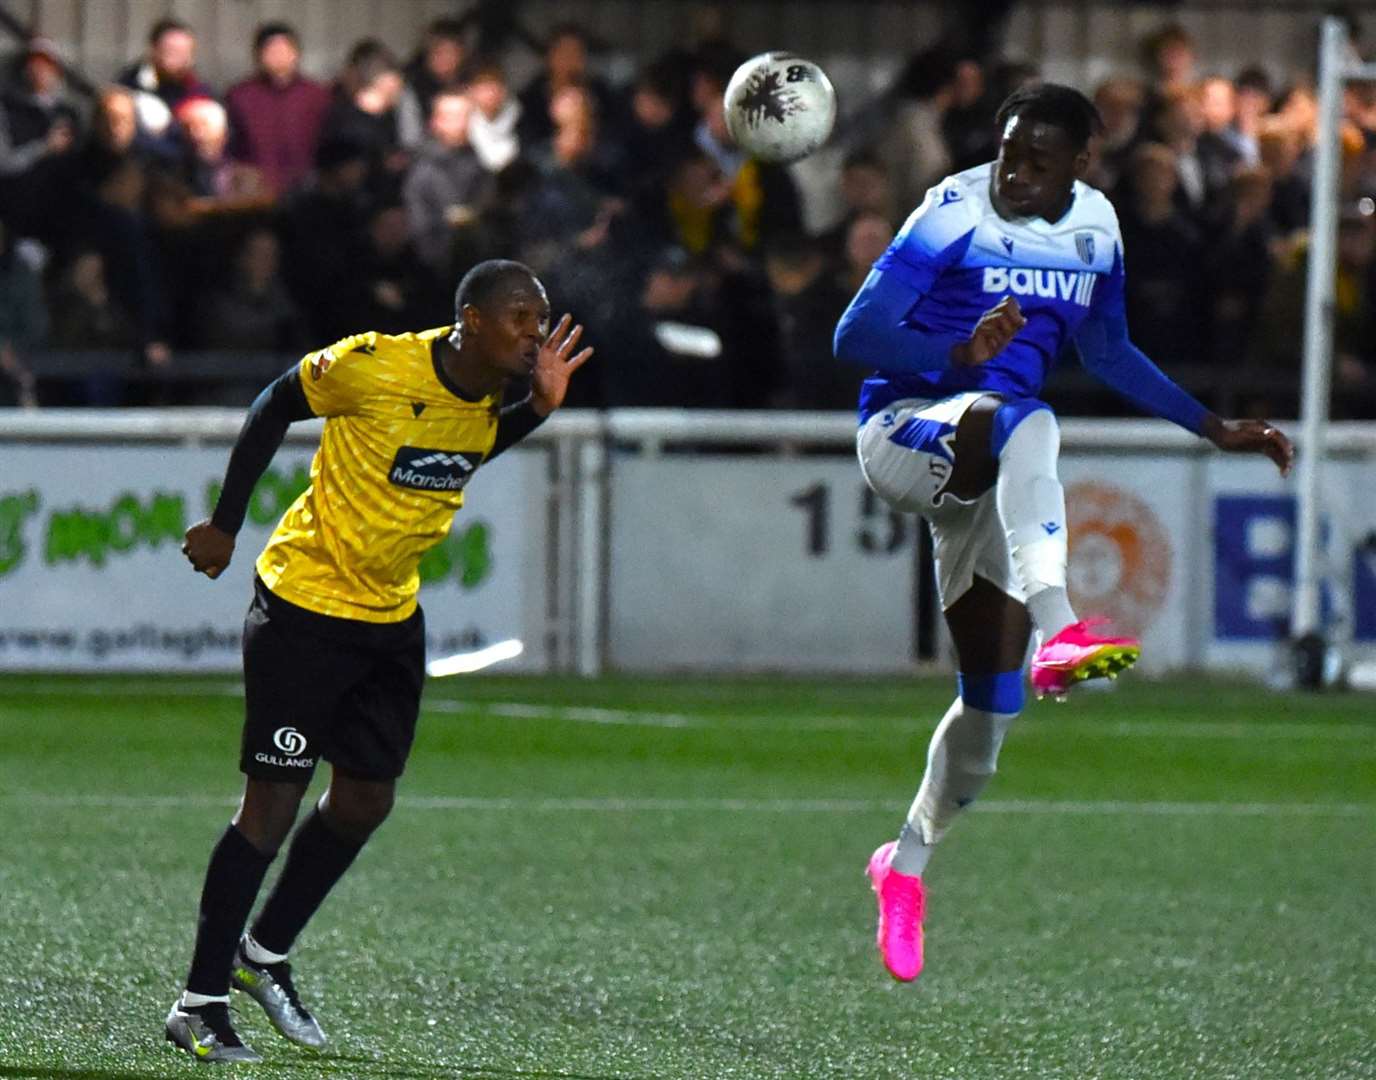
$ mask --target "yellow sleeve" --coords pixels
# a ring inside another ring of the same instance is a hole
[[[376,385],[377,364],[374,353],[377,334],[373,331],[345,338],[326,348],[309,353],[301,360],[300,381],[311,409],[316,415],[324,417],[344,415],[357,411],[359,405]]]

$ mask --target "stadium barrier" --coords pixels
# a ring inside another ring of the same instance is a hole
[[[850,414],[622,411],[560,413],[518,448],[479,472],[450,534],[421,564],[431,655],[447,655],[515,637],[527,647],[513,667],[541,671],[902,671],[948,664],[932,589],[929,542],[919,521],[893,513],[863,486],[853,459],[854,419]],[[320,422],[295,425],[255,493],[234,564],[216,583],[191,573],[178,552],[184,528],[210,511],[242,413],[231,409],[0,411],[0,670],[234,670],[254,557],[285,507],[305,485]],[[1195,667],[1271,674],[1284,670],[1295,520],[1294,489],[1265,461],[1227,457],[1162,422],[1064,420],[1062,465],[1071,526],[1071,589],[1077,604],[1143,636],[1148,673]],[[1336,423],[1329,430],[1326,617],[1335,637],[1353,639],[1368,658],[1376,651],[1376,424]]]

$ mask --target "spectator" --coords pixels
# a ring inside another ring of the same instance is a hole
[[[876,154],[866,151],[860,151],[849,156],[843,164],[840,187],[845,213],[839,223],[821,236],[822,249],[830,259],[839,260],[843,257],[851,227],[859,217],[875,214],[886,222],[893,222],[896,216],[891,183],[883,163]]]
[[[851,297],[857,292],[875,263],[887,248],[894,235],[894,230],[889,219],[872,212],[862,212],[853,219],[846,233],[839,279],[842,289]]]
[[[326,87],[300,74],[300,43],[294,29],[286,23],[272,22],[260,25],[254,37],[255,74],[233,86],[225,96],[231,134],[230,156],[261,171],[268,190],[279,197],[303,183],[309,174],[331,96]]]
[[[394,54],[383,42],[375,38],[366,38],[358,41],[351,47],[344,65],[339,72],[332,88],[334,98],[338,100],[348,100],[359,89],[364,68],[377,60],[387,60],[396,63]]]
[[[1118,77],[1106,80],[1095,90],[1094,100],[1104,124],[1103,134],[1094,144],[1095,153],[1088,181],[1109,195],[1114,195],[1127,169],[1132,154],[1142,137],[1142,114],[1145,95],[1141,83],[1134,79]]]
[[[1261,67],[1251,66],[1243,69],[1234,80],[1235,95],[1233,127],[1245,162],[1251,165],[1259,164],[1261,160],[1258,143],[1261,120],[1271,111],[1272,97],[1270,79]]]
[[[168,308],[152,226],[144,207],[150,176],[147,153],[139,136],[134,95],[124,87],[109,87],[100,93],[88,141],[72,162],[74,174],[70,213],[66,215],[59,245],[68,250],[95,249],[102,256],[112,291],[134,319],[140,350],[145,361],[156,368],[168,365],[172,356],[168,343]]]
[[[1152,130],[1157,140],[1173,152],[1177,170],[1175,197],[1178,209],[1195,224],[1202,224],[1206,216],[1206,204],[1210,194],[1199,149],[1200,118],[1196,95],[1190,88],[1172,87],[1163,91],[1159,97]]]
[[[951,172],[960,171],[988,162],[996,156],[998,147],[995,114],[1001,100],[995,100],[987,91],[983,67],[977,60],[967,57],[955,63],[951,101],[941,120],[942,135],[951,159]]]
[[[199,348],[296,352],[306,348],[311,340],[279,274],[280,246],[275,234],[269,228],[257,227],[245,236],[234,259],[232,279],[227,284],[212,290],[204,302],[198,326],[200,333]]]
[[[483,167],[467,138],[473,106],[471,100],[458,90],[444,90],[434,97],[429,121],[430,135],[405,181],[403,191],[415,245],[422,261],[445,281],[455,273],[455,244],[458,237],[476,228],[493,186],[491,175]]]
[[[59,279],[51,298],[51,344],[54,348],[124,350],[132,349],[136,342],[136,334],[130,314],[114,299],[108,286],[104,259],[97,250],[87,249],[76,253]]]
[[[1149,35],[1144,42],[1143,53],[1151,88],[1153,103],[1161,98],[1167,91],[1188,89],[1195,81],[1196,47],[1192,35],[1179,23],[1172,23]]]
[[[772,404],[780,408],[838,410],[854,408],[864,373],[855,365],[838,363],[831,348],[836,324],[853,295],[842,288],[830,270],[827,257],[818,243],[800,238],[790,242],[780,242],[766,254],[765,267],[774,298],[774,310],[778,325],[780,385],[774,391]]]
[[[893,182],[897,203],[904,208],[916,207],[922,200],[928,188],[951,171],[951,157],[942,133],[943,117],[955,100],[956,68],[954,60],[942,50],[932,49],[910,58],[895,87],[896,111],[887,132],[876,148]]]
[[[387,334],[404,333],[435,320],[435,312],[443,310],[448,291],[452,286],[452,279],[440,279],[426,272],[413,247],[405,208],[399,204],[383,204],[374,210],[368,222],[363,250],[349,269],[351,301],[350,309],[354,323]]]
[[[17,235],[49,236],[48,222],[52,213],[59,208],[53,201],[54,186],[62,170],[62,159],[74,149],[79,127],[79,114],[66,95],[61,65],[53,43],[36,37],[29,42],[22,63],[19,83],[0,96],[0,204]]]
[[[1196,146],[1207,194],[1211,200],[1223,194],[1233,176],[1247,161],[1248,147],[1233,126],[1236,113],[1236,94],[1232,81],[1219,76],[1211,76],[1202,81],[1198,90],[1198,107],[1201,130]]]
[[[1309,184],[1299,171],[1302,148],[1300,136],[1284,118],[1272,115],[1263,119],[1258,128],[1258,145],[1261,162],[1272,178],[1273,194],[1270,209],[1270,222],[1279,241],[1284,242],[1308,227],[1310,204]]]
[[[400,144],[409,151],[416,151],[427,138],[432,102],[440,91],[460,89],[460,76],[466,55],[464,26],[460,21],[450,18],[441,18],[432,22],[426,29],[421,47],[405,69],[405,86],[398,105],[398,130]]]
[[[272,201],[261,172],[253,165],[231,159],[226,152],[229,134],[227,110],[212,98],[194,97],[185,100],[177,107],[176,116],[185,133],[188,148],[185,159],[184,177],[193,196],[214,201],[211,205],[201,204],[203,210],[244,206],[265,207]]]
[[[1263,168],[1242,169],[1229,180],[1222,232],[1210,243],[1205,261],[1211,310],[1211,359],[1220,364],[1240,366],[1253,360],[1254,332],[1262,314],[1261,307],[1270,285],[1272,232],[1268,217],[1272,186],[1269,174]]]
[[[556,126],[553,136],[534,156],[543,176],[528,204],[527,241],[536,245],[531,254],[539,268],[548,269],[569,243],[584,254],[607,243],[612,221],[625,207],[617,192],[623,175],[615,149],[600,139],[598,123],[590,94],[581,86],[571,85],[557,93],[549,109]]]
[[[1166,363],[1185,365],[1201,362],[1202,329],[1200,297],[1204,295],[1202,238],[1195,225],[1181,213],[1175,199],[1180,170],[1173,150],[1159,143],[1143,143],[1132,156],[1130,180],[1131,198],[1119,206],[1127,287],[1126,309],[1133,340],[1147,355]]]
[[[315,181],[298,190],[283,206],[281,222],[285,276],[293,297],[306,316],[313,340],[334,340],[358,329],[358,314],[350,308],[349,292],[352,282],[352,263],[362,247],[366,205],[365,188],[369,172],[367,151],[348,140],[324,140],[317,150]]]
[[[703,255],[718,246],[729,242],[732,229],[731,189],[713,159],[705,152],[698,150],[689,154],[678,163],[665,193],[663,206],[664,234],[668,241],[695,256]]]
[[[0,220],[0,394],[5,391],[14,403],[26,408],[38,406],[35,377],[24,363],[24,354],[30,349],[42,344],[47,335],[47,321],[38,274],[17,251],[7,227]]]
[[[551,112],[555,97],[563,89],[576,86],[585,88],[591,96],[594,110],[605,125],[615,127],[614,99],[606,84],[588,73],[588,39],[580,28],[572,24],[562,24],[554,28],[547,39],[543,71],[520,93],[521,114],[519,125],[519,136],[523,145],[531,146],[547,141],[553,136],[555,125]]]
[[[98,95],[89,135],[73,163],[75,174],[83,184],[98,186],[106,176],[128,160],[142,165],[144,154],[138,140],[137,111],[133,94],[124,88],[111,86],[104,89]]]
[[[147,138],[150,150],[160,158],[172,162],[180,156],[181,146],[179,130],[173,119],[176,107],[186,98],[192,96],[213,96],[210,89],[195,74],[196,39],[190,25],[170,17],[155,22],[148,39],[148,51],[145,59],[125,69],[116,81],[134,92],[140,129]]]
[[[400,71],[390,54],[372,54],[359,61],[351,75],[355,89],[346,96],[336,100],[326,115],[321,138],[332,141],[346,141],[362,148],[368,156],[370,167],[370,185],[380,197],[395,189],[399,190],[401,175],[409,163],[408,155],[399,147],[396,108],[403,85]]]
[[[692,148],[692,123],[672,72],[666,65],[651,65],[641,71],[631,89],[626,132],[626,157],[635,164],[628,185],[630,196],[638,206],[648,207],[660,205],[674,167]]]
[[[469,119],[469,140],[483,167],[493,173],[499,172],[517,159],[521,148],[518,132],[521,107],[509,94],[505,71],[495,59],[488,58],[475,61],[468,76],[467,93],[475,108]]]
[[[668,248],[656,256],[640,288],[633,291],[634,305],[617,321],[620,331],[604,359],[605,402],[609,406],[660,406],[724,408],[733,406],[735,374],[723,339],[722,318],[706,276],[688,254],[680,249]]]
[[[1334,322],[1333,413],[1337,418],[1368,414],[1376,403],[1376,360],[1373,356],[1373,344],[1376,340],[1376,310],[1372,289],[1373,262],[1376,257],[1376,233],[1373,216],[1361,206],[1349,204],[1341,212],[1337,242]],[[1294,372],[1299,367],[1307,281],[1308,242],[1301,242],[1284,255],[1278,266],[1263,309],[1263,321],[1258,333],[1262,360],[1281,371]]]

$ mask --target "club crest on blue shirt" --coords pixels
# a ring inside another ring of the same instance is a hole
[[[1093,234],[1083,232],[1075,234],[1075,244],[1077,252],[1084,263],[1092,265],[1094,261],[1095,249]]]

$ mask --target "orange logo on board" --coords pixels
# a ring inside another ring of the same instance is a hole
[[[1165,604],[1170,584],[1173,559],[1169,536],[1151,506],[1135,495],[1108,484],[1085,482],[1068,485],[1065,493],[1070,539],[1068,575],[1070,597],[1076,608],[1108,616],[1117,632],[1141,636]]]

